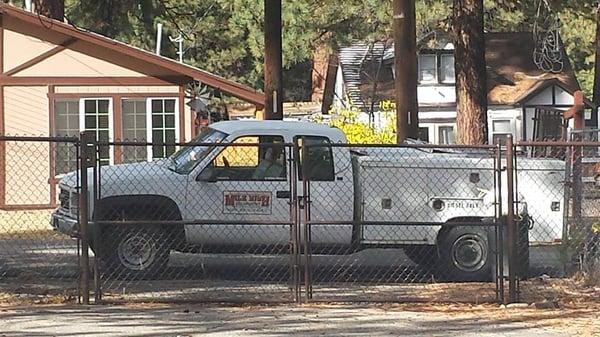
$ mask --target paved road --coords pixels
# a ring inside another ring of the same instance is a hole
[[[568,335],[533,326],[534,323],[522,323],[504,319],[495,321],[484,318],[468,318],[440,313],[420,313],[356,305],[352,306],[317,307],[234,307],[212,306],[191,307],[177,306],[157,308],[93,307],[39,307],[32,309],[0,309],[1,337],[72,336],[106,337],[129,336],[179,336],[183,337],[202,336],[310,336],[418,336],[497,337],[556,337]]]

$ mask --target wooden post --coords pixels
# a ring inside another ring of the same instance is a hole
[[[415,14],[415,0],[394,0],[393,5],[393,15],[395,66],[395,86],[396,102],[397,124],[397,143],[403,143],[406,138],[418,138],[418,114],[417,91],[417,64],[416,41]]]
[[[594,73],[593,94],[593,101],[595,105],[600,105],[600,2],[598,2],[596,10],[596,27],[595,44],[595,66]]]
[[[574,221],[574,228],[581,228],[582,224],[583,180],[583,169],[582,164],[583,148],[575,143],[572,147],[571,155],[572,173],[572,210]],[[574,105],[566,111],[564,112],[563,116],[565,120],[573,119],[573,131],[582,131],[584,128],[584,111],[585,107],[583,99],[583,93],[577,90],[574,94]],[[576,132],[572,134],[572,139],[569,141],[578,142],[584,140],[584,134]]]
[[[266,96],[264,118],[266,120],[283,120],[283,91],[282,68],[282,48],[281,9],[282,7],[281,0],[264,0],[265,13],[264,20],[265,48],[264,73],[264,91]]]

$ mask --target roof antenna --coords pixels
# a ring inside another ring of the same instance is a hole
[[[163,24],[158,22],[157,27],[156,46],[156,54],[160,56],[161,54],[162,33]]]
[[[183,56],[184,52],[183,47],[183,43],[184,39],[181,33],[175,38],[169,36],[170,41],[178,43],[178,51],[177,53],[179,57],[179,62],[182,63],[183,63]]]

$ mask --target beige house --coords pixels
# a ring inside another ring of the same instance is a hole
[[[82,130],[94,131],[100,140],[142,139],[157,142],[189,141],[194,135],[194,114],[185,103],[185,86],[194,80],[220,90],[223,94],[233,96],[259,107],[264,104],[264,95],[252,89],[209,73],[99,35],[0,3],[0,135],[19,136],[75,136]],[[75,168],[75,151],[67,146],[47,143],[0,142],[0,210],[53,208],[56,203],[56,177]],[[165,157],[175,149],[166,147],[141,148],[141,151],[127,151],[114,147],[100,153],[101,161],[113,164],[139,160]],[[25,183],[33,187],[26,192],[21,186]]]

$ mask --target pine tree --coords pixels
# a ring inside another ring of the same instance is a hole
[[[487,143],[487,95],[485,49],[485,45],[483,25],[483,0],[454,0],[453,7],[453,31],[455,51],[456,92],[457,108],[457,143],[470,145],[483,144]]]

